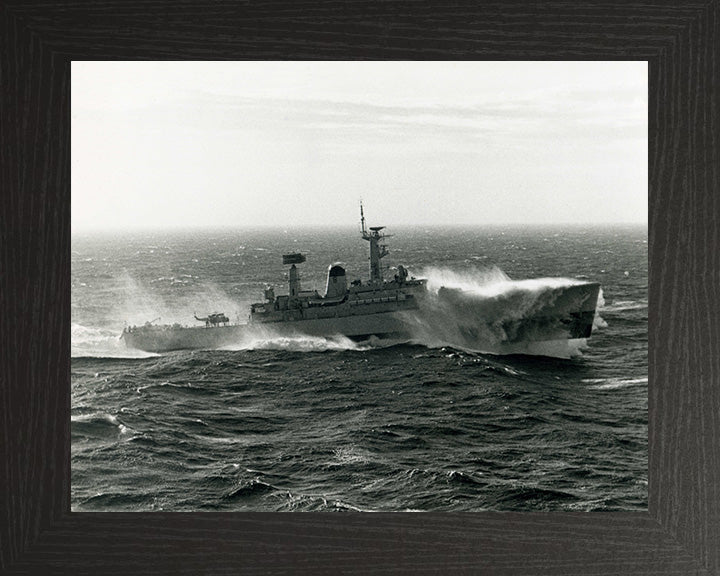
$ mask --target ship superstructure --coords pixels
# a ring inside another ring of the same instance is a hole
[[[273,288],[266,289],[264,302],[251,304],[250,323],[278,323],[356,318],[371,315],[379,315],[418,308],[418,298],[426,293],[426,280],[408,277],[408,272],[402,265],[398,266],[397,273],[391,281],[384,280],[379,260],[388,254],[387,245],[381,243],[387,236],[380,234],[381,227],[366,228],[361,206],[362,237],[370,242],[370,279],[366,282],[357,279],[348,285],[346,271],[341,263],[331,264],[328,269],[325,294],[321,295],[315,290],[303,292],[297,267],[307,259],[301,252],[283,255],[283,263],[290,266],[288,273],[289,290],[287,295],[275,296]],[[388,332],[389,323],[386,318],[381,331],[374,330],[366,322],[357,321],[355,329],[343,321],[341,334],[351,336],[369,335]],[[341,325],[336,322],[326,327],[331,330]],[[315,324],[310,323],[306,326],[310,328]]]

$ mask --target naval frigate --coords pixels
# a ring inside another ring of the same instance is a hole
[[[126,327],[121,336],[128,347],[151,352],[162,352],[187,349],[210,349],[237,344],[249,335],[347,337],[357,341],[373,337],[412,339],[423,319],[422,308],[432,324],[448,305],[456,313],[450,314],[454,329],[451,339],[460,341],[447,343],[470,348],[490,330],[495,338],[509,350],[519,343],[527,341],[540,342],[586,338],[591,335],[600,285],[592,282],[582,282],[554,288],[550,297],[536,306],[531,315],[518,318],[494,317],[487,307],[479,306],[473,295],[454,288],[441,288],[433,294],[428,290],[427,280],[410,276],[406,268],[400,264],[393,279],[384,279],[381,261],[388,253],[384,226],[367,227],[361,204],[361,238],[369,243],[369,280],[354,280],[348,284],[345,267],[340,264],[331,264],[328,269],[325,293],[302,289],[298,266],[307,260],[303,253],[283,254],[283,264],[288,266],[288,294],[276,295],[273,287],[265,288],[263,301],[251,304],[247,323],[232,324],[221,311],[195,319],[206,324],[200,326],[158,325],[148,322],[141,326]]]

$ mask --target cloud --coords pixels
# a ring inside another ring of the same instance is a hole
[[[253,222],[272,217],[278,222],[295,219],[333,221],[341,194],[369,198],[373,192],[392,206],[404,206],[408,220],[442,216],[448,221],[486,219],[493,206],[467,201],[479,195],[493,199],[496,214],[518,215],[515,206],[533,203],[532,219],[553,221],[565,206],[577,206],[578,212],[599,197],[614,205],[631,194],[646,202],[647,192],[647,73],[631,76],[593,76],[594,64],[576,65],[572,82],[545,72],[565,66],[534,63],[517,66],[494,63],[494,74],[483,74],[484,64],[452,67],[452,74],[437,66],[423,76],[421,62],[405,87],[400,80],[402,67],[385,66],[383,74],[368,74],[373,67],[333,66],[345,74],[304,75],[296,70],[290,81],[281,75],[243,76],[239,64],[228,77],[219,73],[212,82],[205,75],[164,77],[162,65],[146,67],[140,77],[123,76],[114,64],[104,76],[95,76],[96,62],[84,77],[73,68],[73,221],[100,225],[122,219],[154,226],[162,221],[187,223]],[[434,199],[439,193],[457,200],[446,206],[438,206]],[[266,198],[273,198],[273,209],[268,212]],[[512,70],[523,70],[527,76],[516,77]],[[643,218],[639,209],[632,213],[635,220]],[[409,196],[417,200],[416,207],[405,201]],[[461,74],[473,70],[472,79]]]
[[[540,138],[549,136],[609,138],[640,135],[647,130],[647,102],[636,90],[595,92],[597,91],[546,92],[533,98],[491,99],[472,105],[426,105],[419,103],[403,105],[385,105],[331,100],[252,98],[202,93],[168,103],[152,104],[126,111],[116,118],[125,125],[136,126],[139,131],[158,129],[186,132],[191,131],[210,133],[214,131],[281,132],[287,137],[307,137],[313,130],[323,137],[333,133],[370,136],[375,133],[402,136],[444,132],[448,135],[493,135]],[[105,116],[97,111],[78,112],[90,122],[102,122]]]

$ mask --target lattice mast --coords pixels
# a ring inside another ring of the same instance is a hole
[[[381,243],[387,238],[391,236],[379,233],[386,227],[382,226],[374,227],[366,228],[362,202],[360,203],[361,213],[361,224],[362,238],[370,242],[370,283],[383,283],[382,269],[379,260],[388,254],[387,246]]]

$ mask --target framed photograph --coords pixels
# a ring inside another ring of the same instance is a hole
[[[185,6],[169,14],[156,5],[37,7],[12,4],[0,12],[3,45],[2,138],[3,329],[0,562],[3,573],[287,573],[710,574],[718,571],[717,420],[715,317],[717,146],[717,4],[446,7],[438,11],[426,4],[309,6],[296,14],[266,6]],[[482,171],[468,162],[484,157]]]

